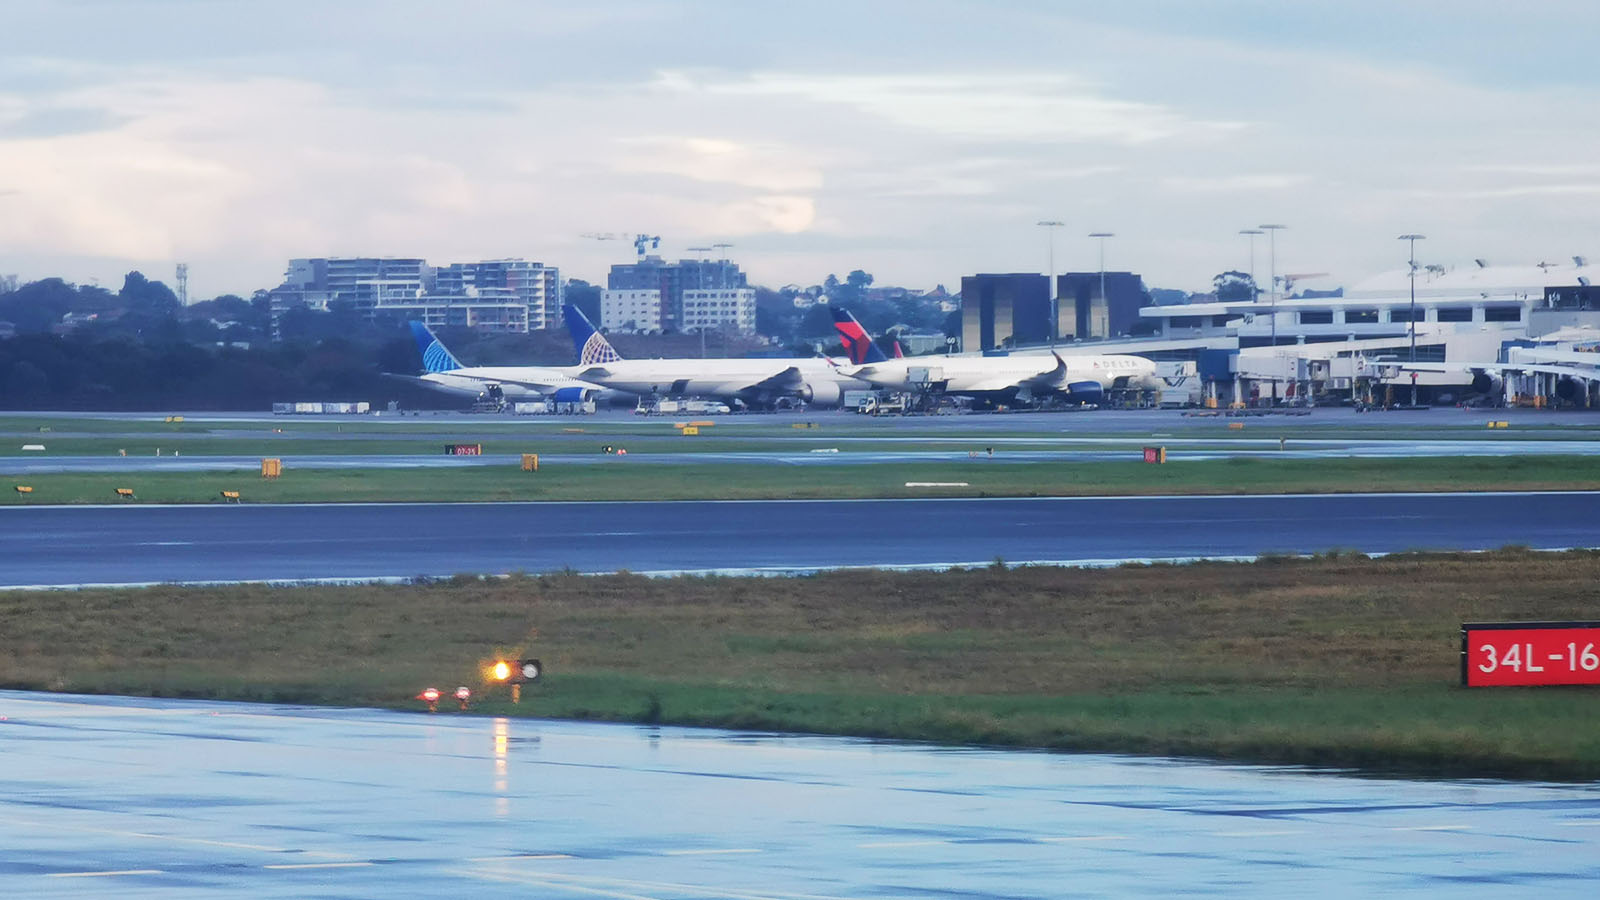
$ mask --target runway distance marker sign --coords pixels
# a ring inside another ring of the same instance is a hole
[[[1461,682],[1464,687],[1583,685],[1600,685],[1600,622],[1534,622],[1530,623],[1467,623],[1461,627]]]

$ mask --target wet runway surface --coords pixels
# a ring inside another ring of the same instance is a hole
[[[1354,896],[1403,893],[1458,896],[1591,896],[1600,872],[1600,787],[1501,783],[1419,782],[1109,756],[949,749],[858,740],[473,717],[0,692],[0,736],[6,758],[0,802],[0,894],[19,897],[109,896],[432,897],[504,891],[517,896],[638,898],[1049,898],[1080,895]]]
[[[622,457],[601,453],[540,453],[543,465],[706,465],[751,464],[806,466],[957,462],[984,465],[1053,462],[1080,463],[1136,461],[1141,458],[1141,449],[1115,439],[989,438],[996,453],[973,458],[979,450],[916,450],[914,445],[927,439],[866,438],[835,438],[836,447],[787,451],[653,452]],[[1168,447],[1168,463],[1239,458],[1286,459],[1394,458],[1442,456],[1502,457],[1600,454],[1600,441],[1569,440],[1485,441],[1403,440],[1292,440],[1281,447],[1276,440],[1235,441],[1225,446],[1217,439],[1154,440],[1147,442]],[[0,476],[76,472],[250,471],[260,466],[260,456],[193,456],[127,457],[99,456],[0,457]],[[418,468],[519,467],[520,454],[449,456],[437,454],[337,454],[313,455],[279,454],[287,468],[348,470]],[[907,443],[904,450],[856,450],[852,443]],[[1011,449],[1016,444],[1061,443],[1063,449]]]
[[[1510,544],[1555,548],[1600,546],[1600,494],[1573,492],[927,500],[75,507],[0,507],[0,543],[8,549],[0,585],[58,585],[192,581],[382,578],[550,570],[658,572],[724,570],[798,571],[843,566],[985,565],[993,561],[1075,563],[1318,552],[1336,548],[1378,553],[1422,549],[1491,549]]]

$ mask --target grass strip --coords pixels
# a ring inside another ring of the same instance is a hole
[[[411,586],[179,588],[0,593],[0,684],[13,688],[412,708],[422,687],[470,685],[482,691],[481,713],[775,729],[982,744],[1187,755],[1266,763],[1302,763],[1409,774],[1587,780],[1600,778],[1600,724],[1593,689],[1463,689],[1458,686],[1458,626],[1464,621],[1600,618],[1600,552],[1544,554],[1507,550],[1488,554],[1357,556],[1091,570],[995,567],[947,573],[848,572],[780,579],[549,575],[490,580],[467,577]],[[515,707],[483,678],[482,667],[501,654],[543,657],[549,675]]]
[[[1384,459],[1295,459],[1241,458],[1148,465],[1140,462],[1060,463],[1006,463],[1002,456],[941,463],[784,465],[739,463],[651,464],[642,457],[602,457],[594,464],[545,465],[535,474],[513,465],[345,470],[296,469],[289,459],[281,479],[263,480],[257,471],[197,472],[61,473],[0,477],[0,505],[118,502],[114,489],[133,488],[136,502],[221,503],[221,491],[239,491],[249,503],[320,502],[548,501],[886,498],[913,497],[1081,496],[1139,494],[1317,493],[1485,490],[1600,490],[1600,456],[1453,457]],[[907,488],[906,482],[968,482],[968,487]],[[33,492],[19,495],[10,485],[32,486]]]

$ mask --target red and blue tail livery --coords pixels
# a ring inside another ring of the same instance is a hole
[[[889,359],[873,341],[856,319],[847,310],[833,305],[830,309],[834,320],[835,327],[839,334],[851,363],[857,365],[884,362]]]

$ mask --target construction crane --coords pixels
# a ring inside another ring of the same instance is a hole
[[[640,233],[629,234],[623,233],[596,233],[592,232],[580,234],[581,238],[606,241],[611,240],[631,240],[634,244],[637,256],[642,260],[646,254],[647,249],[658,249],[661,240],[660,236]]]
[[[726,261],[728,257],[727,256],[726,250],[734,245],[730,243],[722,242],[724,243],[714,243],[711,248],[721,251],[718,258],[722,261]]]
[[[1293,284],[1298,281],[1311,278],[1324,277],[1330,274],[1325,272],[1319,272],[1317,273],[1300,273],[1288,274],[1277,276],[1279,281],[1283,287],[1283,293],[1286,297],[1292,294]]]

